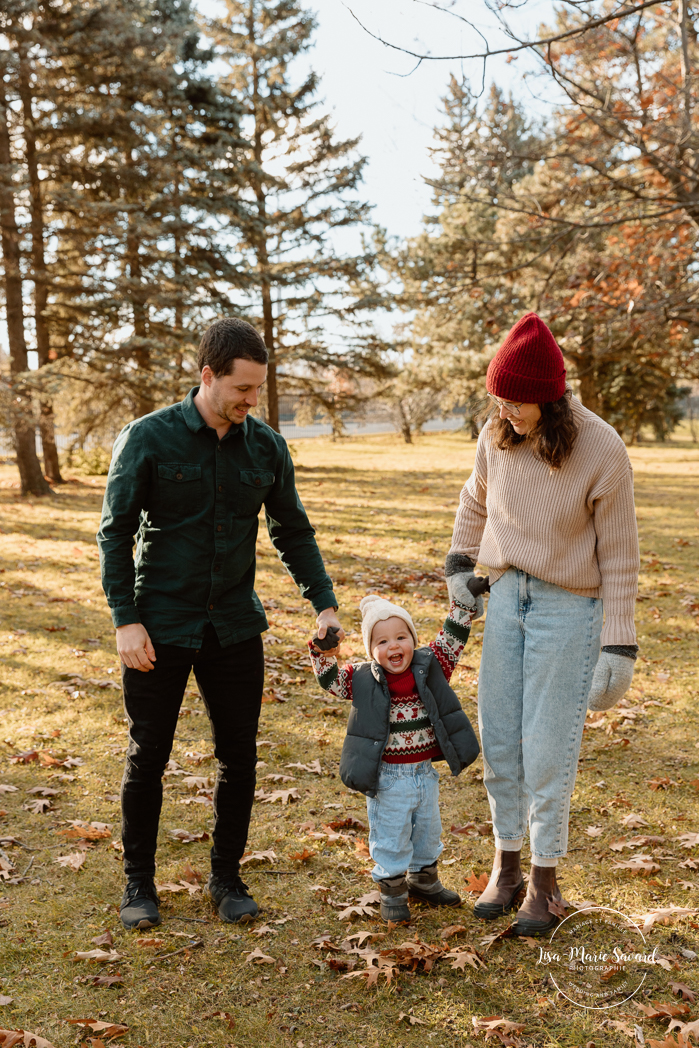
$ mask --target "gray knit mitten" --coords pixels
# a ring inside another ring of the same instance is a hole
[[[449,553],[446,558],[445,565],[445,575],[447,583],[450,601],[456,600],[467,609],[472,612],[473,619],[480,618],[484,612],[484,605],[482,593],[489,588],[487,577],[476,576],[474,572],[475,564],[466,554]]]
[[[602,648],[593,676],[592,684],[588,699],[588,709],[592,711],[605,711],[615,706],[625,694],[631,685],[634,673],[634,665],[637,654],[637,646],[619,646],[609,645]]]

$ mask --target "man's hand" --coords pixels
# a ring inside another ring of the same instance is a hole
[[[337,637],[337,646],[324,654],[332,655],[338,651],[340,643],[346,636],[337,616],[335,608],[329,608],[324,610],[318,615],[316,620],[317,630],[317,636],[322,640],[326,635],[328,627],[332,626],[339,630]]]
[[[156,658],[154,648],[145,627],[139,623],[133,623],[116,628],[116,641],[117,651],[122,663],[126,666],[143,672],[147,672],[153,669]]]

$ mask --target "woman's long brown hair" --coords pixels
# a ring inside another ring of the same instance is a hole
[[[541,459],[553,470],[559,470],[572,452],[577,433],[577,429],[570,402],[573,391],[569,390],[557,401],[540,404],[541,417],[536,426],[529,434],[518,435],[508,421],[500,418],[498,414],[491,415],[491,420],[494,446],[499,449],[508,449],[513,448],[527,440],[532,441],[534,454]]]

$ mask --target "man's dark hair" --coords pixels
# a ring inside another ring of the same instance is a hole
[[[244,359],[267,365],[269,356],[268,351],[262,338],[252,325],[244,320],[236,318],[222,318],[211,324],[202,337],[198,352],[198,365],[200,373],[207,364],[215,376],[220,377],[230,374],[235,366],[235,360]]]

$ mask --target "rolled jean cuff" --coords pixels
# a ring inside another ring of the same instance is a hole
[[[559,861],[559,857],[543,857],[532,855],[531,858],[532,865],[542,868],[555,868]]]
[[[495,845],[498,850],[502,851],[517,852],[522,849],[523,839],[522,837],[511,839],[503,839],[495,836]]]

